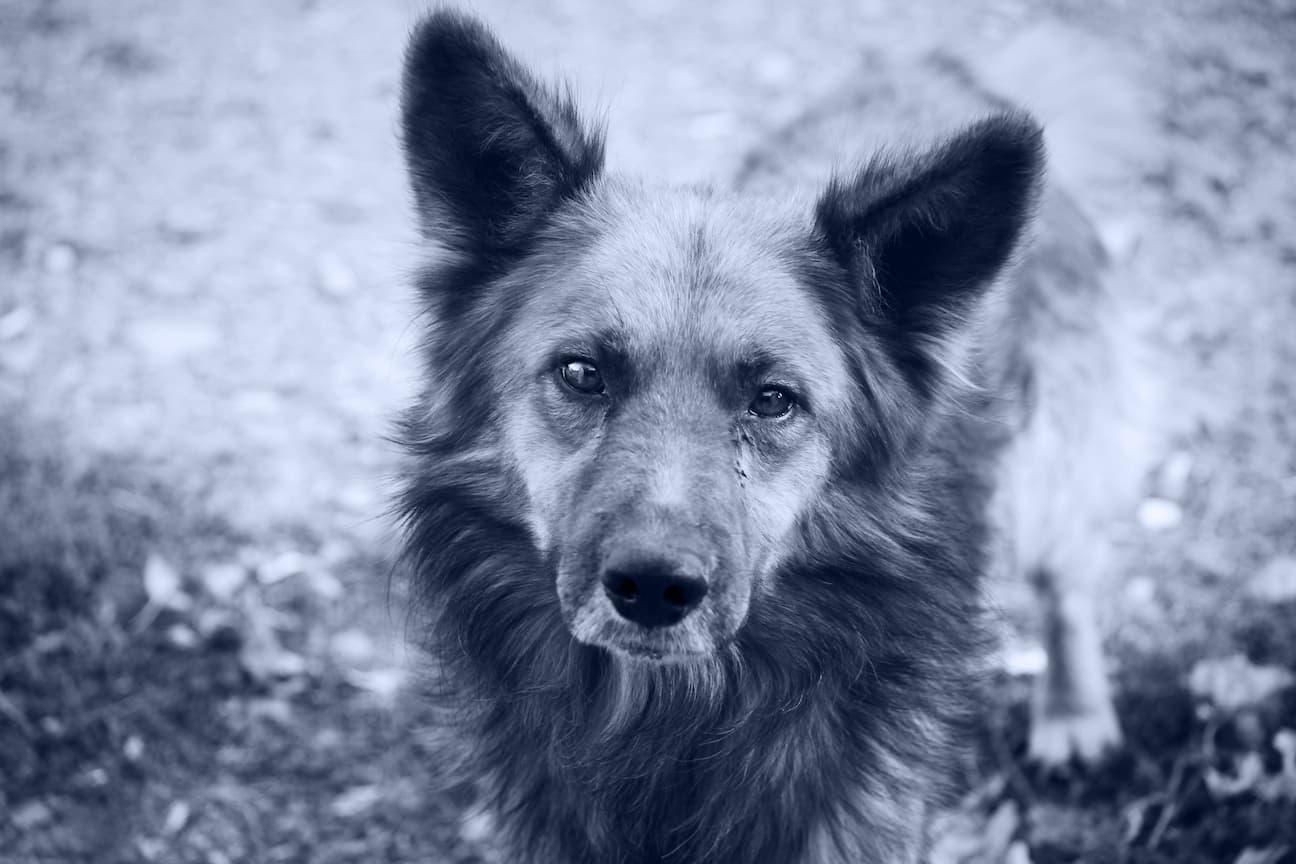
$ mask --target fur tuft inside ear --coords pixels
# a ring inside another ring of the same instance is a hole
[[[917,158],[877,157],[849,180],[834,179],[818,202],[816,227],[860,291],[861,312],[872,329],[883,336],[906,379],[925,397],[931,397],[955,369],[963,332],[990,284],[1013,252],[1038,196],[1044,159],[1042,129],[1025,113],[1008,113],[985,119]]]
[[[480,22],[456,12],[437,11],[416,27],[406,53],[401,105],[403,146],[423,233],[455,251],[481,256],[517,248],[556,205],[578,193],[600,174],[603,163],[602,132],[585,128],[569,96],[540,85],[495,39]]]

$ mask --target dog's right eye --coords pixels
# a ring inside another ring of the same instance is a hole
[[[572,359],[563,362],[559,369],[560,375],[564,383],[573,390],[579,393],[589,395],[596,395],[604,392],[604,385],[603,380],[596,366],[587,360],[579,359]]]

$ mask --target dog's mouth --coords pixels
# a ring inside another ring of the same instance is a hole
[[[581,643],[603,648],[623,657],[640,661],[663,663],[685,662],[714,654],[716,641],[707,630],[700,615],[696,614],[670,626],[647,628],[621,618],[607,600],[595,595],[567,621],[573,636]]]

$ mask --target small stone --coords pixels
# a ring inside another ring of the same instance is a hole
[[[1126,600],[1130,605],[1140,608],[1149,608],[1155,606],[1156,594],[1156,583],[1151,578],[1144,576],[1137,576],[1129,580],[1124,589]]]
[[[197,646],[199,640],[196,633],[188,626],[184,624],[173,624],[166,632],[167,641],[172,645],[178,648],[185,649],[191,649]]]
[[[0,342],[13,340],[23,335],[30,327],[36,318],[29,307],[19,306],[0,316]]]
[[[756,75],[764,84],[775,85],[784,84],[792,79],[796,72],[796,66],[793,60],[786,54],[779,52],[772,52],[762,56],[756,61],[755,68]]]
[[[97,767],[85,771],[81,778],[84,785],[91,788],[100,788],[107,785],[109,781],[109,777],[107,773],[103,768]]]
[[[123,754],[128,761],[137,762],[141,759],[144,753],[145,747],[143,740],[137,735],[130,735],[124,743],[122,750]]]
[[[181,609],[187,608],[189,604],[187,596],[182,592],[181,577],[176,569],[162,557],[154,553],[149,555],[146,561],[143,576],[144,587],[150,603],[157,607]]]
[[[1155,481],[1159,497],[1175,501],[1182,500],[1187,493],[1193,469],[1193,460],[1190,453],[1180,450],[1170,455],[1162,464],[1157,472]]]
[[[343,299],[354,294],[358,287],[358,280],[354,273],[341,258],[332,253],[324,253],[318,259],[316,265],[316,274],[318,287],[326,296],[336,299]]]
[[[71,245],[64,243],[55,243],[46,250],[44,257],[44,266],[47,272],[57,275],[67,274],[75,268],[78,262],[78,256],[76,250]]]
[[[688,131],[691,138],[698,140],[716,140],[731,136],[737,129],[737,118],[730,112],[712,112],[697,116],[688,123]]]
[[[241,414],[260,417],[271,417],[283,407],[283,400],[277,392],[270,389],[250,388],[238,391],[233,397],[232,402],[233,408]]]
[[[20,831],[29,831],[39,827],[50,821],[53,815],[49,807],[40,801],[30,801],[13,810],[10,817],[10,822]]]
[[[1161,498],[1150,497],[1145,499],[1140,503],[1137,514],[1140,524],[1145,528],[1152,531],[1164,531],[1177,527],[1182,520],[1182,509],[1176,502]]]
[[[348,629],[337,634],[332,638],[331,643],[333,654],[342,662],[348,665],[355,666],[361,665],[371,660],[375,653],[375,649],[372,639],[365,633],[356,629]]]
[[[131,342],[142,352],[157,362],[169,362],[207,351],[218,344],[220,337],[216,329],[202,322],[182,319],[152,318],[136,322],[128,331]]]
[[[218,223],[214,213],[187,203],[172,205],[158,227],[159,232],[164,240],[178,245],[185,246],[196,244],[217,231]]]
[[[1217,578],[1230,578],[1236,571],[1236,563],[1228,557],[1217,541],[1211,541],[1200,541],[1191,545],[1185,555],[1187,562],[1198,569]]]
[[[1101,242],[1113,260],[1121,262],[1132,260],[1141,245],[1143,233],[1139,224],[1131,219],[1115,219],[1104,222],[1099,229]]]

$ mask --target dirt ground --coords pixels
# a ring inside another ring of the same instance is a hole
[[[489,861],[489,825],[463,813],[471,791],[431,792],[437,758],[409,681],[400,598],[389,593],[391,539],[384,493],[397,454],[383,435],[413,382],[414,308],[407,281],[418,260],[395,141],[396,91],[403,41],[419,2],[0,0],[0,861]],[[1023,762],[1025,681],[1010,662],[979,760],[966,766],[969,795],[943,825],[934,861],[1294,862],[1296,851],[1296,429],[1296,5],[1289,0],[908,3],[834,0],[816,3],[559,0],[545,5],[482,0],[472,6],[539,71],[567,77],[608,119],[610,168],[683,182],[727,182],[747,154],[812,104],[855,86],[866,47],[953,49],[991,86],[1045,119],[1055,181],[1068,184],[1099,228],[1148,327],[1167,399],[1164,452],[1124,530],[1121,576],[1105,609],[1130,748],[1104,769],[1046,776]]]

